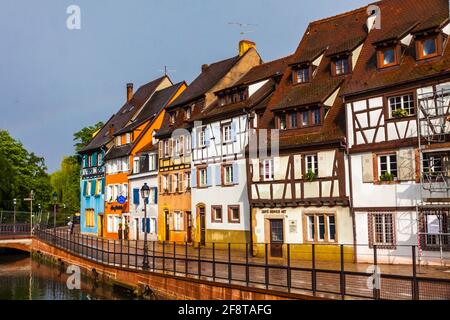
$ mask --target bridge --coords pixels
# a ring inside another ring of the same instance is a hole
[[[143,241],[131,240],[109,240],[77,233],[72,233],[66,228],[35,228],[32,237],[28,225],[14,226],[9,225],[0,227],[0,247],[21,248],[17,241],[23,241],[25,250],[38,252],[69,263],[79,265],[89,272],[94,271],[111,280],[136,288],[146,286],[163,296],[184,299],[383,299],[424,300],[435,299],[450,300],[450,274],[436,268],[417,265],[415,254],[417,247],[411,246],[412,265],[382,265],[377,263],[377,255],[375,247],[373,270],[382,270],[377,274],[368,269],[371,265],[353,263],[348,256],[351,252],[341,245],[336,245],[337,261],[327,261],[320,258],[321,249],[319,245],[312,245],[309,258],[300,258],[288,244],[285,258],[271,258],[268,254],[270,244],[261,244],[257,254],[252,254],[249,244],[210,244],[204,247],[197,244],[169,242],[148,242],[146,252]]]

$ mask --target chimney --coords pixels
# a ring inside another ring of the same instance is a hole
[[[367,11],[368,17],[366,23],[367,33],[368,31],[369,34],[372,29],[381,29],[381,12],[380,7],[379,7],[375,5],[372,5],[368,6]]]
[[[239,43],[239,55],[240,57],[244,55],[248,50],[252,48],[256,49],[256,43],[248,40],[241,40]]]
[[[207,64],[203,64],[201,67],[201,71],[203,72],[207,71],[205,70],[210,66]]]
[[[133,83],[128,83],[127,86],[127,102],[131,102],[130,101],[133,97]]]

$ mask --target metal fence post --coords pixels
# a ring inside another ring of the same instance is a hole
[[[232,276],[232,272],[231,259],[231,243],[228,243],[228,280],[231,285]]]
[[[246,270],[245,268],[246,276],[246,284],[248,287],[249,283],[249,243],[246,243],[246,265],[245,263]]]
[[[378,279],[379,275],[378,275],[377,256],[377,245],[373,245],[373,252],[374,274],[375,275],[374,282],[375,280],[373,291],[373,296],[376,300],[380,299],[380,295],[379,288],[377,288],[377,287],[379,283]]]
[[[163,273],[165,273],[165,241],[162,242],[163,246],[162,248],[163,258]]]
[[[185,274],[187,278],[189,272],[188,271],[188,244],[186,240],[185,245]]]
[[[127,240],[127,266],[129,269],[130,265],[130,243],[128,239]]]
[[[173,245],[173,258],[174,256],[173,263],[173,271],[175,276],[176,272],[176,243],[174,240]]]
[[[288,291],[290,294],[291,290],[291,262],[290,249],[290,245],[288,242],[287,247],[287,285]]]
[[[109,238],[107,241],[107,251],[108,249],[107,254],[107,262],[109,265],[110,261],[110,251]]]
[[[113,243],[114,248],[113,263],[115,266],[116,262],[116,241],[114,238]]]
[[[315,297],[316,293],[316,269],[315,252],[315,244],[313,243],[311,248],[312,250],[312,269],[311,274],[312,278],[311,280],[312,286],[312,290]]]
[[[268,245],[269,244],[265,243],[265,285],[267,290],[269,286],[269,277],[268,260]]]
[[[153,271],[157,270],[156,269],[156,255],[155,251],[156,241],[153,241],[152,249],[153,253],[152,261],[153,267]]]
[[[413,270],[412,289],[412,299],[415,300],[419,300],[419,292],[417,275],[416,260],[416,248],[413,244],[413,246],[411,246],[412,250],[412,264]]]
[[[124,241],[121,239],[119,240],[120,250],[120,265],[122,268],[123,262],[123,245]]]
[[[213,271],[212,269],[213,280],[215,283],[216,272],[215,255],[215,245],[214,241],[212,245],[213,247],[212,257],[213,263]]]
[[[345,280],[345,275],[344,250],[344,245],[341,244],[340,247],[340,261],[341,265],[340,270],[340,288],[342,300],[345,300],[345,291],[346,287]]]
[[[201,274],[201,246],[199,242],[198,251],[198,276],[200,280]]]

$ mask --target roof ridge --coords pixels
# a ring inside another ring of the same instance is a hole
[[[311,21],[309,24],[309,26],[310,26],[327,22],[331,21],[344,17],[354,14],[360,11],[365,10],[371,5],[372,5],[383,2],[382,1],[382,0],[379,1],[373,2],[361,7],[352,10],[337,14],[336,15]]]

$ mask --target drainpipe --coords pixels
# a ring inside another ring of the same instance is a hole
[[[348,140],[346,137],[345,152],[345,153],[348,158],[348,164],[349,186],[349,193],[350,191],[349,200],[350,213],[352,218],[353,247],[354,249],[354,263],[357,263],[357,249],[356,230],[356,226],[355,213],[353,201],[353,194],[352,171],[352,161],[351,156],[349,152]],[[348,134],[347,111],[345,99],[345,97],[343,97],[343,101],[345,113],[346,135],[347,136]]]

